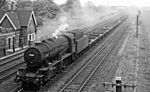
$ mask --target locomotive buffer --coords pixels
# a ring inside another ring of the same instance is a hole
[[[104,82],[103,84],[104,88],[106,85],[111,85],[113,89],[114,86],[116,86],[116,92],[122,92],[122,88],[123,86],[126,90],[126,87],[132,87],[134,90],[135,85],[123,84],[121,82],[121,77],[116,77],[116,83],[114,83]]]

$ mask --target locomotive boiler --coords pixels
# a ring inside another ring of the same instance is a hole
[[[70,49],[69,46],[70,48],[70,44],[65,36],[59,36],[58,39],[51,39],[43,40],[43,41],[39,43],[35,43],[37,44],[33,47],[28,48],[25,52],[24,55],[24,59],[27,65],[27,66],[32,67],[40,65],[44,65],[53,61],[50,61],[55,57],[56,59],[55,55],[64,50]]]

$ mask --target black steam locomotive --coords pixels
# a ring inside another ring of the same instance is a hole
[[[20,68],[17,72],[17,76],[15,78],[15,82],[21,82],[22,87],[26,87],[32,84],[39,86],[42,86],[44,82],[48,81],[52,76],[53,76],[60,70],[71,64],[73,60],[79,56],[82,52],[86,50],[86,49],[89,45],[89,39],[87,35],[83,35],[83,32],[80,30],[74,30],[69,32],[63,33],[61,36],[60,34],[56,40],[56,38],[52,38],[41,41],[43,42],[35,43],[35,46],[31,47],[28,48],[24,53],[24,59],[26,63],[26,67],[24,67]]]
[[[86,51],[101,39],[111,31],[107,31],[101,34],[97,34],[93,39],[93,35],[91,35],[92,37],[91,39],[89,35],[84,35],[82,31],[77,29],[61,34],[63,35],[59,35],[57,39],[56,38],[52,38],[44,40],[38,43],[35,43],[35,46],[31,47],[28,48],[24,53],[24,59],[26,63],[26,66],[19,69],[15,78],[15,82],[17,83],[21,83],[22,87],[27,87],[31,85],[35,85],[39,87],[43,85],[43,83],[49,80],[59,71],[63,69],[67,66],[71,64],[72,62]],[[116,24],[118,25],[121,23],[119,22]]]

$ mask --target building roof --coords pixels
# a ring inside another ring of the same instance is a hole
[[[7,11],[0,10],[0,19],[2,19],[2,18],[6,12]]]
[[[23,26],[27,27],[29,23],[29,21],[33,16],[33,18],[35,25],[37,25],[36,20],[34,14],[35,13],[31,10],[21,10],[9,11],[11,10],[8,11],[0,10],[0,23],[5,19],[3,18],[7,17],[15,29],[20,29],[22,25]]]
[[[32,10],[17,10],[16,12],[18,16],[20,23],[21,26],[28,26],[29,21],[32,16],[33,16],[34,21],[37,26],[36,20],[34,14]],[[25,15],[25,16],[24,17],[24,15]]]
[[[16,28],[16,29],[20,29],[20,24],[16,13],[14,12],[7,12],[7,14],[10,19]]]

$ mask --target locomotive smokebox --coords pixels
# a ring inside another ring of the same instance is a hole
[[[24,59],[27,65],[28,66],[32,66],[33,67],[39,65],[41,62],[41,58],[42,60],[41,54],[38,49],[34,48],[35,47],[31,47],[27,49],[24,54]]]
[[[27,65],[27,66],[32,67],[38,66],[39,65],[43,66],[50,62],[51,63],[53,58],[55,57],[59,57],[58,53],[62,52],[60,51],[65,51],[69,48],[70,44],[69,46],[70,43],[67,38],[68,37],[62,36],[60,36],[56,39],[52,39],[54,40],[48,39],[43,41],[37,44],[34,45],[36,46],[30,47],[25,51],[24,55],[24,59]]]

